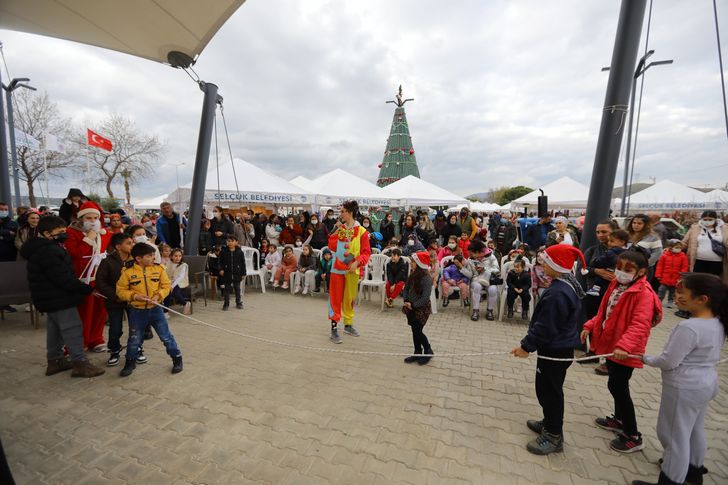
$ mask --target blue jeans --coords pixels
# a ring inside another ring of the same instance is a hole
[[[171,357],[181,356],[181,353],[173,336],[169,329],[168,324],[161,307],[155,306],[154,308],[146,309],[138,309],[130,307],[128,311],[129,323],[129,336],[127,345],[126,360],[135,360],[138,355],[139,350],[146,328],[151,325],[165,346],[167,354]]]
[[[176,301],[178,304],[185,305],[189,300],[186,298],[184,290],[179,287],[180,286],[175,286],[167,297],[163,302],[165,306],[169,307]],[[167,312],[166,308],[163,312]]]

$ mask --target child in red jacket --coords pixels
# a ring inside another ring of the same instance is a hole
[[[459,248],[464,258],[469,258],[469,248],[470,244],[469,233],[463,231],[460,238],[457,242]]]
[[[678,240],[673,243],[664,251],[657,264],[656,269],[655,276],[660,283],[658,290],[658,296],[661,302],[667,293],[668,299],[667,308],[673,308],[673,303],[676,286],[680,278],[680,273],[688,272],[689,268],[689,263],[687,255],[683,251],[682,243]]]
[[[597,426],[618,433],[618,437],[610,442],[610,448],[621,453],[630,453],[640,450],[644,447],[641,435],[638,431],[634,406],[630,394],[629,381],[635,368],[643,368],[642,360],[629,356],[644,354],[651,327],[659,323],[662,317],[662,306],[646,277],[648,270],[648,260],[644,249],[637,247],[624,252],[618,256],[615,272],[615,278],[608,287],[596,316],[584,324],[584,329],[580,335],[583,343],[590,334],[592,350],[599,355],[613,353],[612,357],[607,358],[608,378],[608,388],[614,399],[614,416],[595,419]]]

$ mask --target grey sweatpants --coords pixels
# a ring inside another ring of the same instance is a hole
[[[63,347],[66,346],[69,352],[72,361],[81,361],[86,360],[83,344],[83,325],[80,319],[78,311],[76,307],[66,309],[47,313],[47,360],[61,359],[64,355]]]
[[[473,310],[479,310],[480,306],[480,295],[485,292],[487,295],[487,309],[495,310],[498,296],[498,287],[495,285],[483,286],[479,281],[473,281],[471,284],[471,302]]]
[[[703,465],[707,448],[707,443],[704,428],[704,421],[709,401],[713,399],[718,393],[717,381],[711,386],[707,386],[698,390],[685,390],[676,388],[663,383],[661,401],[657,424],[657,435],[664,449],[662,470],[670,480],[679,483],[683,483],[686,477],[689,464],[699,468]]]

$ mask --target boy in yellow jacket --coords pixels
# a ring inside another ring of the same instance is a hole
[[[164,267],[154,262],[156,252],[153,247],[145,243],[137,243],[132,249],[131,254],[134,260],[134,265],[123,270],[116,286],[116,292],[119,300],[129,302],[129,336],[127,345],[126,362],[120,374],[123,377],[131,375],[136,366],[136,359],[146,328],[151,325],[165,346],[167,352],[173,361],[172,373],[176,374],[182,371],[183,366],[181,352],[169,328],[161,306],[155,305],[168,296],[171,288],[171,283]]]

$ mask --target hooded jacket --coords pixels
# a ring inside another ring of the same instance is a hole
[[[155,304],[145,301],[133,301],[135,293],[151,298],[156,295],[160,304],[169,295],[171,288],[171,283],[164,267],[158,264],[152,264],[151,266],[143,267],[136,263],[131,266],[122,270],[121,276],[116,285],[116,293],[119,300],[130,303],[130,306],[137,309],[150,309],[155,307]]]
[[[247,274],[244,254],[241,248],[237,247],[231,252],[227,246],[221,249],[219,257],[219,269],[225,272],[220,278],[223,283],[240,282]]]
[[[21,256],[27,260],[27,272],[32,301],[39,312],[53,312],[75,307],[88,295],[93,291],[92,287],[81,282],[74,273],[70,256],[64,248],[56,242],[42,237],[35,237],[27,241],[21,248]]]
[[[63,200],[59,209],[59,217],[65,220],[67,225],[70,225],[76,218],[81,204],[82,204],[89,199],[84,195],[80,189],[74,188],[70,188],[67,198]],[[74,204],[71,198],[74,196],[82,197],[78,205]]]
[[[680,277],[680,273],[688,272],[689,266],[688,257],[684,252],[674,253],[669,249],[664,251],[657,264],[655,276],[664,286],[675,287]]]
[[[126,308],[126,303],[118,299],[116,292],[116,284],[120,277],[123,269],[133,264],[133,259],[130,258],[127,262],[123,262],[118,253],[115,251],[108,255],[99,265],[96,275],[96,290],[106,298],[104,301],[106,308]]]

